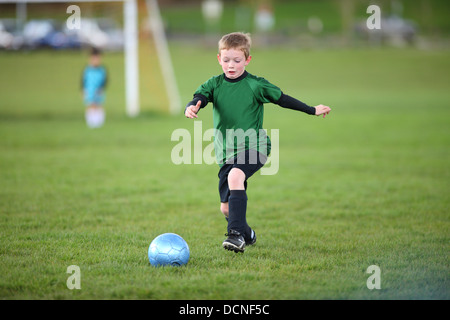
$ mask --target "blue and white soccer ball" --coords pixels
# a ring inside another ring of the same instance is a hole
[[[188,245],[184,239],[180,236],[176,234],[172,233],[165,233],[156,237],[151,243],[148,250],[148,255],[149,261],[154,267],[161,266],[165,266],[169,265],[174,266],[179,266],[187,264],[189,260],[190,254]]]

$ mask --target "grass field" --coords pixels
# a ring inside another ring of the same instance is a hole
[[[152,111],[152,101],[160,101],[162,97],[149,97],[143,82],[143,114],[134,120],[124,116],[123,56],[119,53],[105,56],[111,79],[107,94],[107,123],[102,129],[90,130],[85,126],[78,79],[87,56],[77,52],[0,53],[0,299],[449,299],[449,229],[450,133],[449,52],[418,51],[413,49],[347,49],[296,51],[292,49],[256,50],[247,71],[265,77],[291,95],[310,104],[327,104],[333,108],[326,120],[270,105],[266,106],[264,128],[280,130],[280,166],[277,175],[252,177],[249,183],[248,221],[258,234],[258,243],[239,256],[220,247],[227,225],[219,210],[217,165],[173,165],[169,154],[176,143],[169,139],[176,128],[193,129],[193,122],[181,116],[169,116],[160,111]],[[183,101],[188,101],[199,84],[220,71],[213,49],[172,45],[173,60]],[[178,268],[154,268],[149,265],[146,252],[152,239],[165,231],[178,233],[188,242],[191,252],[189,265]],[[79,265],[81,272],[81,290],[69,290],[66,285],[69,265]],[[366,284],[370,264],[381,268],[381,290],[369,290]],[[212,111],[210,106],[199,114],[204,130],[212,126]]]

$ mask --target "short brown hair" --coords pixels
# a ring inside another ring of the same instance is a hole
[[[91,56],[100,56],[101,54],[101,50],[96,47],[92,47],[90,53]]]
[[[249,33],[237,32],[227,34],[222,37],[219,42],[219,55],[221,50],[225,49],[227,50],[231,49],[235,49],[243,51],[246,59],[250,56],[251,38]]]

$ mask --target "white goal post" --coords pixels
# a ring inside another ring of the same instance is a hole
[[[170,54],[164,29],[164,25],[161,17],[157,0],[146,0],[147,7],[150,25],[153,35],[161,69],[164,80],[168,98],[169,98],[169,109],[172,114],[177,114],[181,109],[181,101]]]
[[[99,2],[103,3],[112,2],[123,2],[124,26],[124,45],[125,67],[125,82],[126,112],[128,116],[133,117],[137,116],[140,112],[139,89],[139,68],[138,64],[139,60],[138,41],[139,30],[138,29],[138,15],[137,0],[0,0],[0,3],[14,3],[18,4],[35,3],[68,3],[68,4],[80,2]],[[158,55],[170,105],[169,109],[172,114],[177,114],[181,109],[181,102],[173,68],[161,17],[160,14],[157,0],[149,0],[147,4],[149,15]]]

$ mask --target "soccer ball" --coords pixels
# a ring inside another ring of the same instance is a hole
[[[190,253],[188,245],[184,239],[180,236],[176,234],[172,233],[165,233],[156,237],[151,243],[148,250],[148,256],[150,264],[155,267],[160,266],[172,265],[173,266],[179,266],[187,264],[189,259]]]

